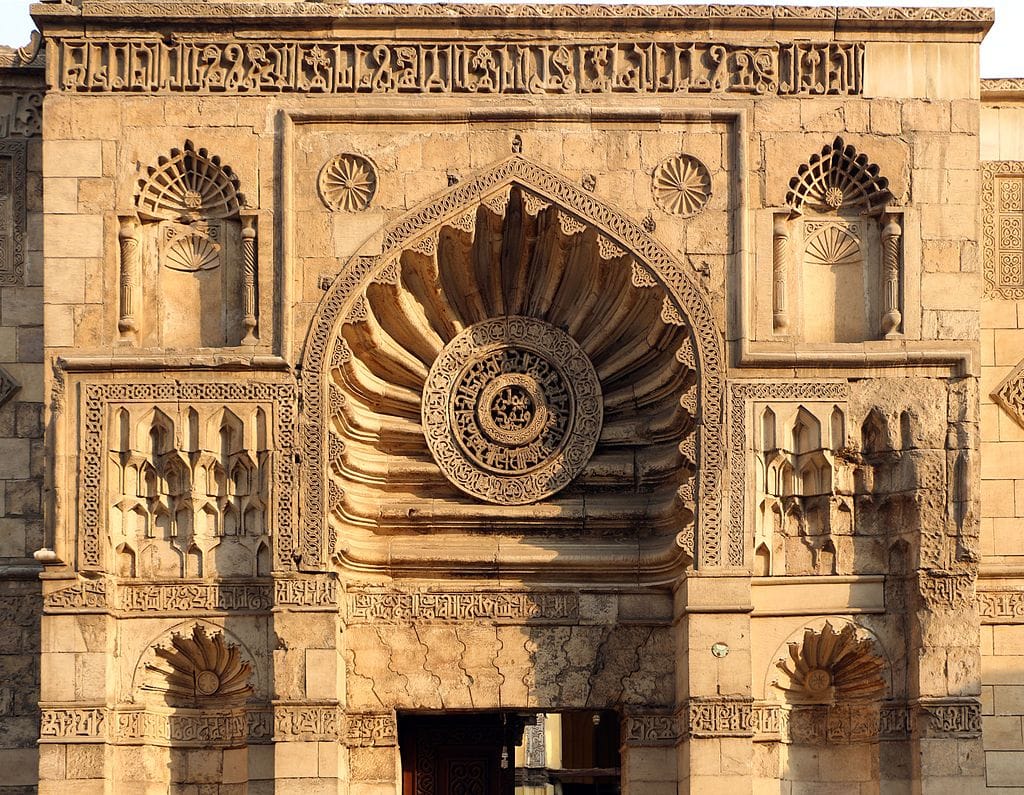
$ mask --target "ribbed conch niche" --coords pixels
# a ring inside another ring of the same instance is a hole
[[[360,291],[340,330],[330,370],[330,521],[339,539],[357,525],[379,529],[491,530],[500,519],[502,530],[622,532],[675,535],[693,519],[692,481],[696,468],[697,371],[691,330],[648,269],[603,232],[549,199],[517,185],[483,196],[477,205],[444,219],[388,259]]]

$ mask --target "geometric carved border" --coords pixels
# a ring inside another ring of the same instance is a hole
[[[0,140],[0,161],[10,160],[10,181],[6,184],[0,185],[0,196],[9,191],[8,218],[0,217],[0,285],[13,286],[22,284],[24,278],[26,223],[26,146],[24,141]],[[9,241],[5,246],[2,239],[9,234]]]
[[[544,167],[517,154],[449,189],[434,201],[409,214],[384,230],[383,253],[376,257],[352,257],[334,281],[316,312],[304,354],[302,387],[305,424],[302,444],[304,512],[299,549],[302,569],[311,570],[324,566],[325,507],[327,373],[330,351],[361,286],[375,279],[390,260],[433,228],[480,202],[485,196],[507,185],[519,184],[581,217],[634,257],[665,292],[694,333],[700,389],[699,411],[699,466],[695,550],[698,567],[722,565],[721,479],[724,463],[722,421],[724,413],[724,379],[723,346],[708,296],[671,254],[637,224],[593,196]]]
[[[849,394],[849,383],[837,382],[735,382],[731,383],[730,428],[730,465],[731,469],[730,502],[729,560],[731,565],[743,567],[746,547],[745,541],[746,485],[748,462],[746,452],[748,429],[748,407],[753,400],[772,401],[811,401],[816,400],[847,401]]]
[[[1020,425],[1024,427],[1024,360],[1022,360],[999,384],[990,394],[994,401],[1001,406],[1006,413]]]
[[[102,539],[106,537],[106,511],[102,509],[103,477],[105,466],[107,405],[113,402],[266,402],[272,406],[275,447],[273,478],[273,503],[271,513],[271,530],[275,553],[274,568],[279,571],[293,568],[292,552],[295,545],[294,521],[295,483],[294,443],[296,418],[295,402],[296,390],[293,384],[260,382],[244,383],[203,382],[199,383],[162,382],[127,384],[85,384],[84,391],[82,459],[79,486],[79,570],[103,570],[104,560]]]
[[[985,296],[1010,300],[1024,300],[1024,213],[1024,162],[1012,161],[986,161],[981,163],[982,169],[981,202],[982,206],[982,256]],[[1003,183],[1002,197],[996,195],[996,181]]]

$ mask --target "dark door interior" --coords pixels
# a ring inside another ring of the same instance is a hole
[[[412,715],[399,717],[399,739],[402,765],[403,795],[514,795],[514,764],[512,755],[516,739],[510,721],[498,713],[433,716]]]

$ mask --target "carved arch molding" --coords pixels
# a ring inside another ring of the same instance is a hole
[[[707,298],[681,264],[634,222],[556,174],[518,154],[458,184],[385,229],[382,254],[351,259],[330,286],[314,317],[303,360],[302,488],[304,495],[297,560],[303,570],[321,569],[348,533],[471,532],[499,524],[518,533],[621,535],[626,530],[654,540],[664,538],[700,566],[742,565],[742,543],[721,538],[724,384],[721,338]]]

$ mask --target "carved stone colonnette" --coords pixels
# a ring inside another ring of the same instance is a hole
[[[694,41],[551,43],[510,44],[499,42],[411,42],[398,45],[372,41],[349,44],[311,41],[193,41],[64,39],[59,42],[58,88],[65,91],[80,92],[298,93],[468,93],[472,94],[723,93],[801,95],[860,95],[863,90],[863,43],[778,43],[748,46]]]

